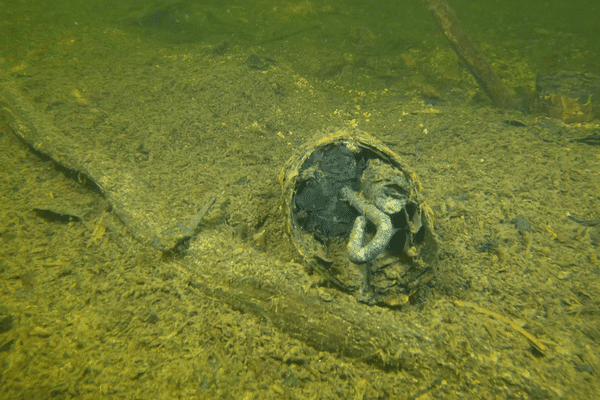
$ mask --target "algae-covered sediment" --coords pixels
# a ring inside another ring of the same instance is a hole
[[[393,3],[365,10],[378,25],[351,18],[359,9],[350,2],[339,7],[324,2],[260,3],[256,9],[181,2],[150,7],[118,6],[95,19],[93,10],[13,4],[2,30],[0,69],[32,114],[23,113],[4,96],[0,135],[0,390],[8,398],[383,398],[584,398],[598,392],[599,316],[599,148],[592,139],[598,131],[598,119],[577,126],[536,114],[497,110],[482,94],[435,29],[425,8],[421,20],[398,24],[384,15],[417,15],[418,5],[399,14]],[[364,130],[383,142],[417,173],[440,246],[435,276],[412,302],[396,309],[360,304],[306,267],[288,239],[278,174],[295,149],[334,127]],[[477,23],[461,20],[509,85],[533,91],[535,73],[548,50],[514,39],[508,47],[495,35],[478,34]],[[593,53],[595,44],[559,35],[556,26],[536,33],[538,40],[555,40],[570,46],[570,67],[583,71],[594,63],[581,46]],[[184,238],[166,251],[146,232],[159,232],[163,222]],[[53,135],[19,135],[19,120],[51,127]],[[243,37],[217,27],[231,22]],[[195,219],[211,199],[217,199],[199,221]],[[176,19],[189,17],[183,30]],[[34,210],[51,210],[63,219]]]

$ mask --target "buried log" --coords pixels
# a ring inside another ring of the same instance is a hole
[[[316,349],[372,363],[380,367],[411,369],[426,365],[435,366],[437,350],[436,334],[440,333],[424,322],[429,319],[417,311],[392,309],[368,306],[357,302],[355,298],[332,288],[313,288],[314,282],[306,273],[306,268],[298,264],[290,263],[277,267],[251,262],[258,257],[253,251],[244,251],[250,264],[239,260],[222,260],[212,264],[204,263],[178,264],[179,276],[188,281],[188,286],[237,310],[250,313],[265,319],[284,332]]]
[[[459,22],[451,9],[444,0],[424,0],[435,19],[437,25],[459,58],[475,78],[477,82],[497,107],[506,109],[517,108],[517,100],[514,92],[511,88],[507,87],[494,71],[490,64],[471,39],[462,29]]]

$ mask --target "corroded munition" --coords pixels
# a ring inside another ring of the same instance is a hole
[[[432,225],[432,210],[424,203],[420,193],[421,185],[415,173],[409,170],[398,156],[372,136],[356,130],[341,129],[315,142],[307,143],[288,161],[280,176],[286,210],[288,231],[294,244],[310,268],[319,272],[338,288],[354,295],[362,302],[395,306],[404,304],[433,276],[437,250],[437,244]]]

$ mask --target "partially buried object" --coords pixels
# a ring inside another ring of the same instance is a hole
[[[310,268],[319,272],[336,287],[355,296],[361,302],[391,306],[399,306],[408,302],[433,276],[437,250],[437,244],[432,225],[432,210],[421,200],[420,183],[415,173],[409,170],[395,153],[371,136],[358,131],[342,129],[322,139],[303,145],[299,154],[289,159],[280,176],[286,209],[288,230],[294,244]]]

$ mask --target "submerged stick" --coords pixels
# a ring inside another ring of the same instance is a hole
[[[486,93],[497,107],[504,108],[515,108],[516,104],[514,92],[508,87],[503,82],[496,74],[487,60],[472,41],[471,39],[462,29],[459,22],[451,9],[444,0],[425,0],[438,26],[450,44],[452,48]]]
[[[518,325],[514,322],[507,318],[497,313],[478,306],[472,303],[458,300],[454,300],[453,303],[458,306],[471,308],[473,309],[491,316],[496,319],[506,323],[512,327],[516,331],[525,337],[541,354],[545,353],[547,349],[545,345],[544,345],[531,334]]]

